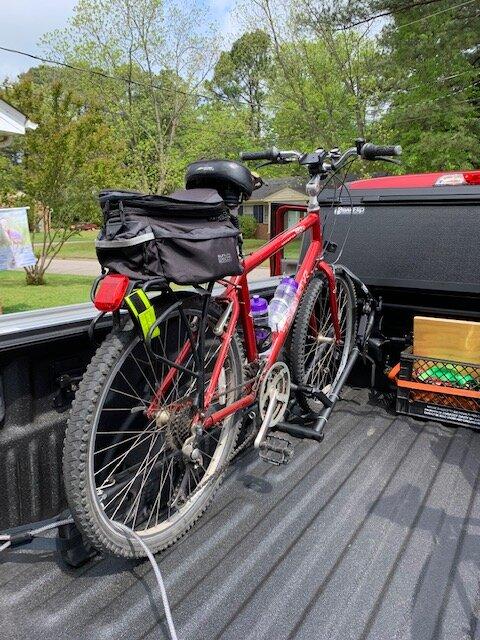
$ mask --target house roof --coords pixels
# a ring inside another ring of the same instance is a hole
[[[293,199],[307,200],[307,197],[305,193],[306,181],[303,177],[288,177],[284,178],[277,178],[267,179],[264,184],[258,189],[254,191],[250,199],[252,201],[272,201],[276,199],[275,197],[278,193],[284,200],[287,196]]]
[[[36,129],[38,125],[30,120],[23,114],[8,103],[1,99],[0,100],[0,146],[7,144],[13,135],[24,135],[28,129]]]

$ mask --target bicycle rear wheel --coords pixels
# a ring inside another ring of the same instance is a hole
[[[335,334],[329,300],[329,286],[327,280],[319,277],[310,282],[301,300],[293,326],[290,347],[290,361],[294,383],[321,389],[327,395],[343,371],[354,342],[356,325],[356,302],[355,293],[351,280],[342,275],[336,275],[336,283],[338,312],[341,334],[341,343],[336,343],[334,339]],[[303,408],[317,414],[324,407],[320,402],[301,393],[297,393],[298,399]]]
[[[200,458],[194,463],[182,454],[182,446],[190,435],[195,410],[196,378],[153,358],[136,332],[131,329],[113,333],[102,343],[87,369],[73,403],[66,433],[64,453],[64,475],[67,498],[78,528],[97,550],[127,557],[139,557],[145,554],[138,543],[126,539],[115,523],[122,523],[134,529],[155,553],[173,543],[185,533],[209,505],[221,481],[221,476],[234,450],[239,427],[234,415],[202,434],[199,446]],[[191,349],[177,360],[188,341],[187,329],[178,309],[173,309],[159,327],[161,334],[151,342],[154,351],[171,361],[178,361],[192,373],[197,370]],[[234,335],[222,370],[212,411],[233,403],[241,395],[242,373],[242,350],[238,338]],[[212,332],[221,311],[213,304],[209,307],[205,339],[205,370],[207,385],[222,341]],[[201,300],[194,296],[184,301],[182,306],[193,333],[200,327]]]

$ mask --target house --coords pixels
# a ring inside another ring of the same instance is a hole
[[[284,178],[279,178],[269,179],[258,189],[254,191],[250,199],[241,206],[239,211],[240,215],[252,215],[258,221],[258,228],[256,234],[257,238],[265,239],[269,238],[270,233],[272,216],[277,208],[282,204],[303,205],[307,203],[308,198],[305,191],[306,179],[299,177],[288,177]],[[288,211],[286,217],[285,226],[291,226],[297,222],[301,214],[297,211]]]
[[[30,120],[19,111],[0,98],[0,147],[6,146],[11,143],[11,141],[14,135],[25,135],[26,131],[30,129],[32,130],[36,129],[38,125]]]

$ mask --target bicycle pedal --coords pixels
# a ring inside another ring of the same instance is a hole
[[[294,450],[292,443],[287,439],[272,435],[268,435],[261,444],[259,450],[260,458],[264,461],[278,466],[284,464],[288,464],[293,456]]]

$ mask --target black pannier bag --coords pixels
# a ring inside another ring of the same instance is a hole
[[[152,277],[163,277],[165,281],[180,284],[198,284],[242,273],[238,252],[238,241],[239,231],[231,220],[231,215],[218,193],[212,189],[192,189],[176,192],[170,196],[147,195],[129,191],[104,191],[100,193],[100,203],[104,217],[104,224],[96,242],[97,257],[102,267],[112,272],[125,275],[133,279],[146,280]]]

